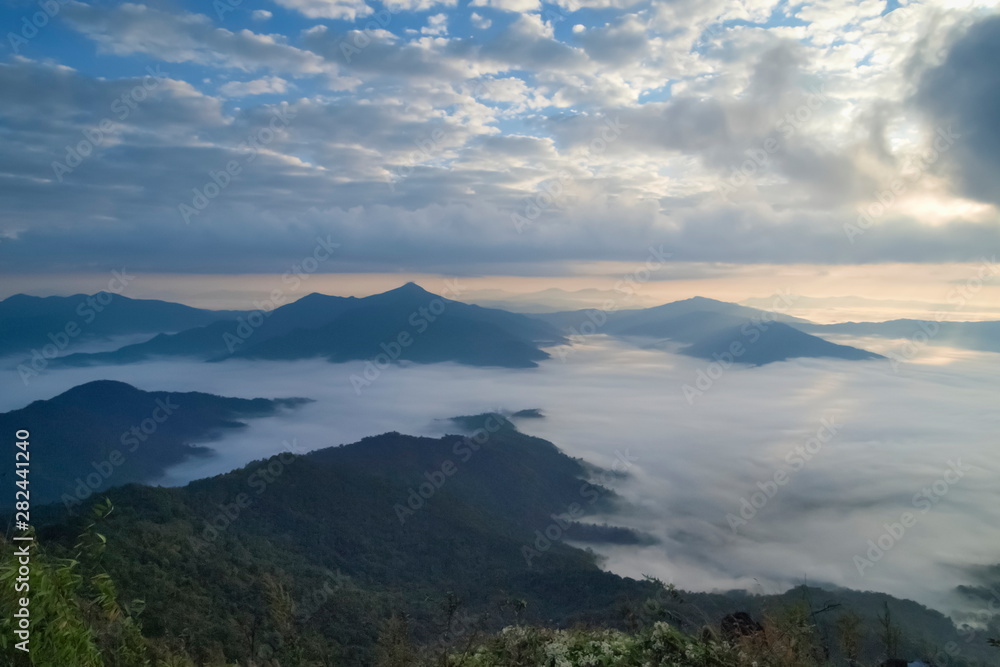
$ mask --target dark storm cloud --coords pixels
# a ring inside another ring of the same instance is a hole
[[[961,185],[967,194],[982,201],[1000,203],[1000,189],[996,186],[1000,179],[1000,66],[1000,17],[994,15],[971,26],[965,35],[953,45],[943,64],[926,72],[920,83],[917,101],[939,124],[952,126],[960,138],[956,141],[956,150],[949,157],[958,173]]]

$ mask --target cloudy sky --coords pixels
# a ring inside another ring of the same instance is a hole
[[[340,244],[334,261],[319,272],[376,276],[445,275],[539,277],[572,289],[568,278],[611,275],[647,260],[651,246],[671,254],[667,281],[782,274],[786,278],[907,276],[910,289],[931,271],[946,285],[1000,248],[1000,125],[1000,23],[995,0],[862,1],[712,0],[395,0],[303,0],[130,3],[8,0],[2,9],[6,33],[0,73],[0,263],[5,291],[68,292],[79,276],[103,276],[121,266],[145,275],[279,274],[311,254],[318,237]],[[824,296],[865,295],[860,282],[812,292]],[[763,284],[741,296],[767,296],[776,286]]]

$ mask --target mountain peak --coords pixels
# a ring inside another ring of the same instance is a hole
[[[60,405],[82,406],[88,409],[103,409],[107,406],[114,406],[121,408],[132,403],[147,393],[127,383],[113,380],[96,380],[73,387],[50,399],[49,403]],[[45,401],[36,401],[37,404]]]
[[[747,311],[752,310],[733,303],[726,302],[706,297],[698,296],[671,302],[646,309],[647,312],[692,312],[701,310],[715,312],[732,312]]]
[[[414,282],[410,281],[398,287],[383,293],[383,295],[399,295],[421,297],[435,297],[438,296],[426,290]]]
[[[344,297],[329,295],[318,292],[313,292],[297,299],[294,303],[312,304],[328,302],[341,301],[354,298],[352,297]]]
[[[74,387],[59,395],[61,397],[83,395],[89,395],[97,393],[136,393],[140,391],[136,387],[124,382],[113,380],[95,380]]]
[[[694,296],[687,299],[680,300],[674,303],[703,304],[714,304],[737,305],[732,303],[706,297],[698,296]]]
[[[17,293],[8,297],[1,302],[6,303],[22,303],[28,301],[34,301],[40,298],[21,293]]]

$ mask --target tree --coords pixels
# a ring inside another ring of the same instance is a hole
[[[850,611],[837,618],[836,625],[840,646],[849,662],[850,667],[856,667],[862,651],[865,633],[862,619],[856,612]]]
[[[15,545],[4,543],[0,547],[5,556],[0,568],[0,608],[17,610],[21,596],[30,595],[30,654],[16,648],[14,617],[5,613],[0,620],[0,655],[6,656],[10,665],[73,665],[77,667],[136,667],[149,665],[147,647],[136,620],[144,605],[139,600],[124,606],[119,603],[116,585],[99,564],[106,540],[94,527],[113,511],[109,500],[93,506],[90,522],[80,535],[71,558],[54,558],[38,547],[36,541],[31,542],[29,591],[18,592],[14,586],[20,563],[14,556]]]
[[[415,651],[410,639],[409,624],[405,615],[395,614],[388,619],[379,635],[376,650],[376,667],[409,667],[415,664]]]
[[[887,659],[892,659],[897,657],[902,637],[902,632],[892,621],[888,603],[884,601],[883,605],[884,611],[877,616],[879,638],[883,644]]]

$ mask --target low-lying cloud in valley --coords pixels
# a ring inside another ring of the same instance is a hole
[[[620,455],[632,461],[627,476],[612,483],[630,506],[618,516],[591,518],[638,528],[660,540],[651,546],[594,545],[612,571],[627,575],[654,574],[685,589],[710,590],[738,587],[773,592],[804,581],[888,592],[950,611],[962,603],[951,594],[956,585],[975,583],[968,569],[1000,561],[1000,505],[995,482],[999,355],[929,347],[895,369],[890,361],[797,360],[754,367],[724,365],[625,343],[597,334],[557,350],[535,370],[471,368],[453,363],[390,366],[360,390],[350,377],[364,374],[365,363],[227,361],[215,364],[175,361],[123,366],[56,369],[42,374],[21,391],[4,394],[0,410],[14,409],[94,379],[119,379],[144,390],[199,391],[234,397],[309,397],[317,402],[250,422],[249,428],[212,443],[216,456],[191,460],[169,471],[162,484],[173,485],[223,472],[286,449],[303,451],[353,442],[365,436],[390,431],[430,435],[458,432],[447,417],[496,410],[542,409],[546,418],[518,421],[522,431],[548,439],[568,453],[609,470]],[[887,354],[899,348],[899,340],[837,340]]]

